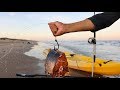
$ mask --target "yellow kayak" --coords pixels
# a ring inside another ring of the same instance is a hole
[[[76,54],[72,54],[68,52],[65,52],[65,56],[66,55],[69,67],[70,68],[77,69],[78,70],[82,70],[88,72],[92,72],[92,64],[93,66],[92,62],[93,58],[91,57],[90,57],[83,55]],[[104,75],[119,75],[120,73],[120,62],[118,62],[110,60],[106,60],[98,58],[96,58],[96,60],[94,64],[94,73]]]
[[[68,52],[64,52],[67,58],[69,68],[71,68],[84,71],[88,72],[92,72],[92,67],[93,63],[92,62],[93,58],[91,57],[89,57],[84,55],[76,54],[72,54]],[[98,58],[96,58],[96,60],[94,64],[94,73],[104,75],[119,75],[120,73],[120,62],[110,60],[106,60]],[[49,49],[46,49],[44,52],[44,54],[49,52]]]

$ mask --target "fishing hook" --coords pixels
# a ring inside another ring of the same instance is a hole
[[[58,50],[59,48],[59,44],[55,36],[55,41],[57,44],[58,48],[56,49],[54,45],[54,50]]]

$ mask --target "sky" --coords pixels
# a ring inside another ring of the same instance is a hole
[[[89,17],[93,16],[94,12],[0,12],[0,37],[6,37],[11,38],[24,39],[35,40],[39,41],[44,40],[54,40],[54,36],[52,34],[48,25],[49,22],[59,21],[65,23],[71,23],[83,20]],[[101,30],[97,32],[97,39],[100,40],[120,40],[120,34],[119,36],[120,30],[120,20],[118,20],[111,26],[107,28]],[[91,37],[93,37],[93,33],[88,31],[89,32],[77,32],[65,34],[61,36],[57,37],[60,40],[86,40]],[[103,13],[101,12],[96,12],[96,14],[99,13]]]

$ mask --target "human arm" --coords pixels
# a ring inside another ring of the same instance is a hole
[[[54,36],[59,36],[66,33],[76,32],[83,31],[92,31],[92,32],[100,30],[107,27],[111,25],[116,21],[118,20],[120,16],[120,12],[106,12],[98,14],[97,14],[91,17],[81,21],[67,24],[60,22],[53,22],[49,23],[49,25],[51,29],[51,32],[52,30]]]

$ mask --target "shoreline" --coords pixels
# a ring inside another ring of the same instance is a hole
[[[32,48],[34,45],[38,45],[38,41],[26,40],[0,40],[0,69],[1,67],[0,72],[0,78],[23,78],[21,77],[16,76],[16,74],[32,74],[30,75],[37,74],[43,74],[41,75],[45,74],[44,65],[44,60],[42,60],[38,58],[31,56],[26,55],[25,52],[29,52]],[[84,72],[72,69],[70,69],[70,76],[75,76],[76,78],[76,76],[81,78],[82,77],[90,77],[91,74],[89,72],[89,74]],[[99,75],[95,76],[98,77],[99,77]]]
[[[32,74],[44,74],[44,67],[41,67],[37,65],[40,63],[44,64],[43,63],[43,60],[41,63],[41,60],[34,57],[31,57],[24,54],[24,53],[29,51],[34,45],[37,45],[37,41],[27,40],[0,40],[0,69],[1,67],[0,72],[0,78],[20,78],[16,76],[16,73]]]

